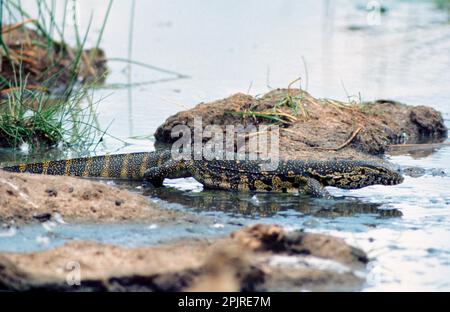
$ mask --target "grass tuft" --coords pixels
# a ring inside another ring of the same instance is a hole
[[[68,0],[64,0],[64,15],[62,24],[56,23],[56,1],[35,0],[37,11],[35,16],[24,10],[20,0],[0,0],[0,122],[0,147],[19,147],[24,144],[28,144],[31,150],[61,146],[79,150],[91,145],[96,146],[95,137],[105,134],[97,125],[96,105],[93,101],[92,89],[104,80],[106,73],[103,53],[99,47],[113,1],[110,0],[95,48],[86,51],[85,44],[89,35],[92,17],[85,32],[81,33],[76,21],[76,2],[73,1],[73,19],[76,38],[75,46],[71,47],[65,40]]]
[[[280,124],[289,125],[300,120],[305,121],[309,120],[309,115],[308,111],[303,103],[303,96],[301,92],[300,95],[292,95],[291,89],[293,84],[302,80],[298,78],[288,84],[287,93],[274,105],[272,109],[263,111],[257,111],[255,106],[254,110],[251,108],[247,110],[240,112],[236,112],[236,114],[242,117],[250,117],[255,119],[259,118],[264,119],[276,124]]]

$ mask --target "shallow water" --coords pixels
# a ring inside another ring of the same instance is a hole
[[[110,62],[111,74],[106,82],[111,85],[127,83],[138,84],[130,88],[98,90],[97,97],[106,97],[99,106],[101,126],[106,127],[112,122],[108,132],[130,143],[125,147],[119,142],[109,138],[98,152],[113,151],[128,152],[154,149],[150,134],[171,114],[199,103],[222,98],[237,92],[261,94],[273,87],[284,87],[299,75],[303,77],[302,84],[312,95],[344,100],[349,96],[361,96],[363,100],[390,98],[414,105],[425,104],[440,110],[450,127],[450,13],[437,9],[433,1],[382,1],[389,11],[380,18],[380,25],[370,26],[367,22],[366,1],[298,1],[290,0],[270,1],[261,6],[259,1],[172,1],[136,1],[132,53],[133,59],[189,75],[188,79],[176,79],[174,75],[136,66],[128,68],[121,62]],[[204,191],[199,184],[191,179],[166,181],[167,188],[147,191],[146,195],[169,209],[185,209],[206,217],[208,221],[190,224],[183,223],[154,229],[150,224],[103,226],[58,224],[50,232],[41,225],[25,227],[13,232],[0,232],[0,250],[27,251],[53,247],[73,238],[91,239],[128,246],[150,245],[183,237],[200,237],[226,234],[244,224],[259,222],[281,224],[291,229],[300,228],[336,235],[365,250],[373,260],[368,267],[366,291],[393,290],[450,290],[450,146],[422,155],[391,156],[390,160],[403,166],[416,166],[426,169],[427,174],[418,178],[406,177],[405,182],[397,186],[375,186],[353,191],[330,190],[339,198],[333,201],[312,199],[294,195],[251,195]],[[103,43],[109,57],[127,57],[130,1],[115,1]],[[80,22],[86,26],[91,8],[99,18],[106,2],[80,0]],[[16,161],[27,156],[3,150],[0,160]],[[161,83],[161,79],[175,79]],[[307,66],[306,73],[302,58]]]

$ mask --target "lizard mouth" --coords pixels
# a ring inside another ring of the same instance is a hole
[[[393,174],[387,177],[382,180],[382,184],[387,185],[394,185],[401,184],[404,180],[403,176],[399,173],[393,173]]]

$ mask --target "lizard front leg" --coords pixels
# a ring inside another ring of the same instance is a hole
[[[329,199],[333,197],[331,195],[318,180],[311,178],[306,178],[305,183],[299,187],[299,192],[305,194],[311,195],[313,197],[320,197]]]
[[[162,186],[163,182],[165,178],[181,178],[191,176],[187,171],[185,162],[181,161],[169,160],[159,166],[147,169],[144,173],[144,181],[150,183],[156,187]]]
[[[159,167],[153,167],[146,170],[143,177],[145,185],[150,184],[148,185],[156,187],[160,187],[163,185],[164,177],[165,179],[164,174],[161,170],[161,166]]]

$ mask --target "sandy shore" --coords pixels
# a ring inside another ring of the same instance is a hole
[[[107,184],[84,179],[68,177],[10,173],[0,170],[0,222],[7,223],[13,221],[17,223],[42,222],[58,215],[68,222],[105,222],[114,223],[128,221],[151,222],[170,222],[179,217],[183,214],[159,208],[142,196]]]

